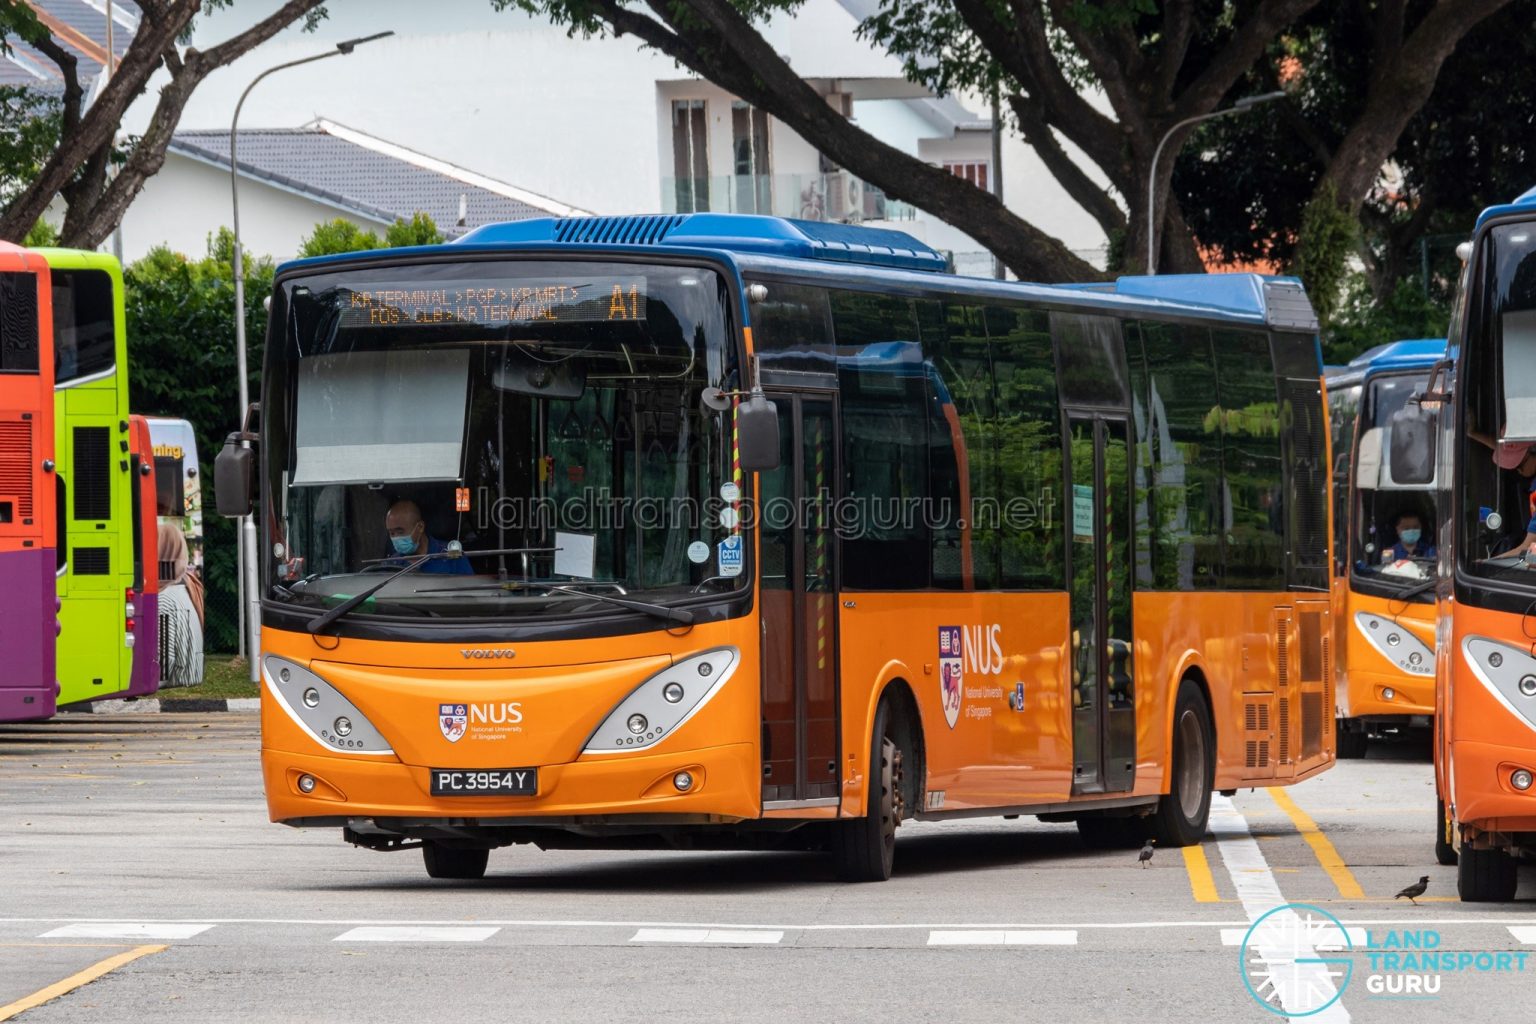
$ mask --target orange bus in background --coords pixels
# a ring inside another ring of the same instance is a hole
[[[1337,634],[1337,753],[1340,758],[1363,758],[1372,734],[1397,734],[1409,729],[1429,730],[1434,712],[1434,585],[1437,550],[1435,543],[1435,480],[1407,482],[1393,477],[1392,447],[1400,441],[1393,427],[1398,412],[1424,392],[1431,370],[1447,353],[1443,338],[1393,342],[1375,348],[1326,376],[1334,445],[1335,607]],[[1417,443],[1430,445],[1433,439],[1410,434]]]
[[[1302,781],[1333,763],[1328,435],[1314,313],[1296,282],[1248,275],[1140,278],[1073,288],[950,277],[939,254],[902,233],[756,217],[697,215],[528,221],[480,228],[455,244],[311,259],[283,265],[275,283],[260,405],[214,467],[220,513],[245,514],[258,499],[262,531],[262,765],[271,819],[294,826],[339,826],[346,841],[381,851],[421,845],[432,877],[479,878],[496,846],[759,846],[827,849],[842,879],[888,878],[901,821],[1020,813],[1075,823],[1089,842],[1195,844],[1204,835],[1212,791]]]
[[[1457,352],[1452,379],[1448,367],[1436,375],[1420,411],[1421,431],[1440,436],[1440,477],[1451,482],[1440,491],[1441,564],[1437,624],[1438,639],[1436,769],[1436,854],[1441,863],[1458,863],[1458,890],[1463,901],[1509,901],[1517,889],[1516,860],[1536,845],[1536,662],[1531,615],[1536,596],[1536,556],[1530,549],[1536,518],[1531,507],[1536,437],[1536,189],[1514,202],[1484,211],[1462,252],[1466,262],[1448,340]]]
[[[60,504],[54,470],[54,364],[51,278],[44,258],[13,244],[0,242],[0,581],[0,666],[0,722],[52,717],[57,697],[56,647],[58,631],[57,572]]]

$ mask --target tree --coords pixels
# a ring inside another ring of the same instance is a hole
[[[130,406],[137,411],[185,418],[193,425],[205,470],[201,475],[204,509],[213,510],[211,461],[238,420],[234,399],[237,366],[231,317],[233,302],[233,234],[225,228],[209,239],[207,254],[196,261],[160,246],[124,270],[130,368]],[[212,515],[205,518],[206,645],[209,650],[234,651],[238,644],[236,521]],[[258,394],[267,316],[263,300],[271,293],[274,268],[271,259],[245,257],[247,326],[252,394]]]
[[[57,135],[36,173],[10,198],[0,216],[0,238],[15,241],[26,235],[56,196],[62,196],[67,207],[60,241],[70,247],[95,248],[113,231],[147,179],[159,170],[179,118],[194,90],[212,71],[227,65],[302,18],[310,29],[324,16],[323,0],[287,0],[265,19],[206,50],[179,47],[191,29],[195,15],[202,9],[228,7],[234,0],[139,0],[140,24],[104,89],[86,105],[90,83],[82,82],[75,52],[51,34],[28,4],[13,0],[0,1],[0,41],[18,37],[55,63],[64,85],[59,103]],[[117,130],[130,104],[144,92],[152,75],[163,67],[169,74],[145,133],[123,152],[117,150]]]
[[[1272,47],[1314,10],[1321,0],[884,0],[860,30],[904,62],[908,76],[941,92],[998,89],[1022,134],[1067,193],[1088,211],[1134,263],[1146,246],[1147,182],[1159,141],[1178,122],[1215,111],[1234,98],[1246,75],[1271,57]],[[838,115],[768,45],[753,23],[798,8],[800,0],[491,0],[497,7],[517,6],[584,33],[630,34],[778,118],[836,162],[898,198],[914,203],[977,238],[1022,276],[1045,280],[1090,277],[1093,271],[977,188],[890,148]],[[1367,89],[1324,174],[1345,213],[1357,210],[1403,127],[1427,96],[1442,63],[1466,31],[1510,0],[1361,0],[1379,25]],[[1170,160],[1156,168],[1152,200],[1162,269],[1191,272],[1203,267],[1178,201],[1169,197]],[[1109,181],[1103,187],[1069,155],[1070,143]],[[1100,89],[1109,111],[1100,110],[1084,93]],[[1170,138],[1176,147],[1188,133],[1187,127]]]
[[[424,212],[417,211],[409,222],[399,218],[387,230],[382,241],[375,232],[362,228],[342,218],[319,223],[301,243],[298,256],[309,257],[363,251],[386,247],[401,247],[436,244],[445,240],[432,218]]]

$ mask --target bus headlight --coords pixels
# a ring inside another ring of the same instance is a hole
[[[587,740],[584,753],[592,754],[627,752],[653,746],[681,726],[707,703],[731,677],[739,661],[739,652],[730,646],[702,652],[676,662],[643,682],[626,696],[610,713]]]
[[[1491,695],[1509,712],[1529,727],[1536,729],[1536,702],[1529,699],[1536,694],[1536,659],[1528,649],[1473,635],[1463,639],[1462,653],[1473,674]]]
[[[263,674],[267,691],[290,718],[310,737],[329,750],[357,754],[393,754],[390,745],[354,704],[323,678],[294,662],[268,655],[263,661]]]
[[[1530,789],[1534,780],[1532,772],[1526,769],[1517,769],[1512,773],[1510,778],[1511,784],[1514,788],[1521,791],[1525,791]]]
[[[1434,671],[1434,652],[1411,631],[1390,621],[1384,621],[1378,616],[1362,612],[1356,614],[1354,621],[1358,630],[1374,648],[1402,672],[1416,676],[1431,676]]]

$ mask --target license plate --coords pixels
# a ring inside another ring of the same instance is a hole
[[[430,795],[435,796],[534,796],[538,792],[536,768],[521,768],[470,770],[432,768],[430,772]]]

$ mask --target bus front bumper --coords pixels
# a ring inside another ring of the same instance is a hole
[[[1457,741],[1452,744],[1451,754],[1453,769],[1453,805],[1457,821],[1464,826],[1472,826],[1483,832],[1536,832],[1536,783],[1524,791],[1517,790],[1510,779],[1521,768],[1536,774],[1536,747]]]
[[[1350,672],[1348,699],[1348,717],[1376,719],[1415,716],[1428,716],[1432,719],[1435,713],[1435,680],[1433,676],[1417,677],[1401,673],[1377,673],[1354,670]],[[1390,700],[1387,696],[1388,690],[1392,695]]]
[[[759,817],[760,799],[756,747],[748,742],[661,754],[598,756],[561,764],[504,768],[538,767],[538,791],[536,796],[430,796],[430,768],[379,759],[306,754],[263,748],[261,758],[270,819],[276,822],[308,825],[331,824],[357,818],[516,823],[510,819],[557,826],[564,820],[610,816],[685,816],[699,820],[737,821]],[[674,781],[679,772],[687,772],[693,785],[681,793]],[[310,793],[301,789],[301,778],[314,780]]]

